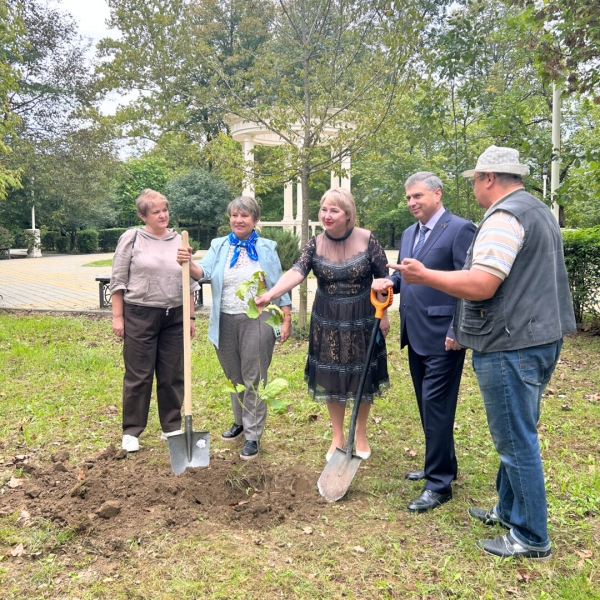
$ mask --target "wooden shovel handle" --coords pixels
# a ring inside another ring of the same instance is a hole
[[[192,414],[191,392],[191,342],[190,323],[189,319],[190,313],[190,270],[189,261],[182,263],[182,282],[183,304],[183,343],[184,373],[184,415],[188,416]],[[181,235],[182,237],[182,246],[187,249],[189,245],[188,231],[183,231]]]

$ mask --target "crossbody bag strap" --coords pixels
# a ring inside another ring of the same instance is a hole
[[[133,252],[136,240],[138,235],[139,229],[136,229],[135,232],[132,244],[131,252],[130,256],[130,260],[128,269],[128,273],[127,284],[129,283],[131,267],[131,264],[133,256]],[[126,293],[128,291],[127,287],[126,289]]]

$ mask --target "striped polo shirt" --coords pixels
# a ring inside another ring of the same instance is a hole
[[[500,209],[485,221],[478,234],[473,249],[473,258],[472,267],[492,274],[503,280],[509,275],[515,259],[523,244],[524,238],[524,228],[518,219],[510,213]]]

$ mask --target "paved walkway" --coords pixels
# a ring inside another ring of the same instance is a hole
[[[89,263],[112,258],[112,253],[100,254],[72,255],[46,255],[40,258],[23,258],[0,261],[0,309],[88,312],[108,313],[109,309],[101,310],[99,306],[99,286],[95,278],[110,276],[111,267],[85,267]],[[316,279],[313,277],[308,279],[308,304],[310,309],[316,288]],[[207,311],[212,304],[212,298],[209,286],[204,286],[204,306]],[[292,299],[294,311],[298,308],[298,292],[294,290]],[[394,263],[397,256],[396,251],[388,251],[388,258]],[[200,258],[204,252],[200,251],[194,258]],[[393,304],[398,307],[398,295]]]

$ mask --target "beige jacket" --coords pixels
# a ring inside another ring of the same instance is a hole
[[[172,230],[162,238],[158,238],[145,229],[141,228],[126,231],[120,238],[114,255],[110,286],[110,294],[123,289],[124,301],[130,304],[162,308],[170,308],[182,305],[182,268],[176,261],[177,250],[182,244],[181,236]],[[190,289],[192,293],[199,289],[199,284],[190,277]]]

